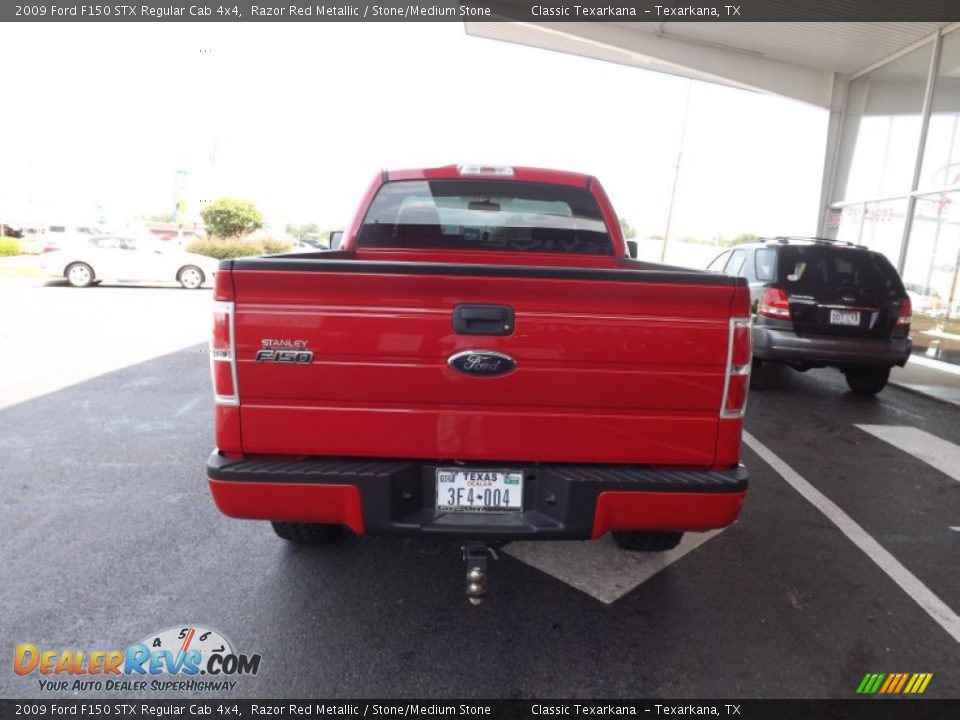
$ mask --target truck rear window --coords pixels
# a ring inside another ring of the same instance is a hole
[[[609,255],[613,253],[612,243],[598,205],[586,188],[512,181],[484,180],[389,181],[380,188],[365,217],[359,233],[358,246],[370,248],[422,248],[592,254]]]

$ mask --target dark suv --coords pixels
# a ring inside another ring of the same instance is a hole
[[[852,392],[864,394],[876,394],[887,384],[891,366],[904,366],[910,354],[911,301],[895,268],[882,254],[852,244],[816,238],[777,237],[734,247],[713,260],[707,269],[748,278],[750,286],[753,315],[754,363],[771,362],[785,363],[798,370],[830,366],[841,369]]]

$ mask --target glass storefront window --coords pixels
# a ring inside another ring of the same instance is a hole
[[[935,84],[919,189],[930,189],[960,186],[960,32],[954,32],[943,37],[939,66]]]
[[[836,201],[866,199],[906,194],[911,188],[922,123],[922,111],[933,46],[932,41],[850,83],[840,144],[840,154],[835,189]]]
[[[891,200],[871,203],[866,204],[863,219],[862,229],[860,235],[860,244],[864,245],[875,251],[884,254],[894,267],[898,267],[907,205],[907,198]]]
[[[831,239],[859,244],[860,233],[864,212],[864,204],[854,204],[830,209],[827,216],[825,232],[825,237]]]
[[[913,312],[912,335],[915,351],[949,362],[960,363],[960,283],[957,276],[960,271],[960,191],[925,195],[917,198],[903,277],[904,284],[912,302]]]

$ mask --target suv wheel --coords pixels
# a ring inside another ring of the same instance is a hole
[[[681,542],[684,532],[646,531],[614,531],[612,534],[615,541],[620,548],[627,550],[653,552],[671,550]]]
[[[298,544],[307,544],[311,545],[332,543],[342,539],[347,535],[346,528],[340,525],[330,524],[300,523],[288,522],[271,522],[273,529],[277,536],[285,540]]]
[[[871,395],[878,393],[886,386],[890,373],[890,367],[857,366],[846,370],[845,375],[847,383],[851,391],[858,394]]]

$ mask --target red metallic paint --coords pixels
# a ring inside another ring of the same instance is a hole
[[[746,493],[658,493],[636,492],[604,492],[599,495],[595,512],[592,537],[597,538],[609,531],[620,530],[659,530],[704,531],[728,526],[736,520],[745,497]]]
[[[361,496],[358,488],[351,485],[318,485],[303,483],[266,483],[221,481],[207,478],[212,496],[219,510],[226,515],[235,518],[295,522],[342,524],[361,535],[364,531]]]
[[[271,272],[241,270],[233,272],[237,298],[236,315],[238,374],[246,452],[327,454],[384,457],[527,460],[712,465],[729,335],[728,313],[734,289],[728,286],[519,278],[388,274],[284,272],[281,284]],[[457,303],[480,303],[507,297],[516,314],[515,331],[509,336],[466,336],[453,332],[450,309]],[[455,352],[479,348],[503,352],[517,359],[515,372],[495,378],[466,377],[449,368],[446,360]],[[254,362],[261,338],[304,339],[315,354],[311,365],[281,365]]]
[[[726,470],[738,464],[741,457],[741,439],[743,422],[741,418],[722,419],[718,424],[718,428],[715,463],[712,469],[717,470]]]
[[[581,412],[554,413],[457,409],[370,408],[320,406],[298,407],[289,404],[271,406],[241,406],[245,453],[298,454],[308,451],[311,455],[426,459],[484,460],[639,464],[638,457],[646,464],[666,466],[677,464],[677,458],[684,458],[682,465],[708,467],[713,464],[717,421],[715,417],[626,416]]]
[[[215,405],[215,427],[217,447],[222,453],[242,453],[242,443],[240,421],[240,407],[235,406]]]

